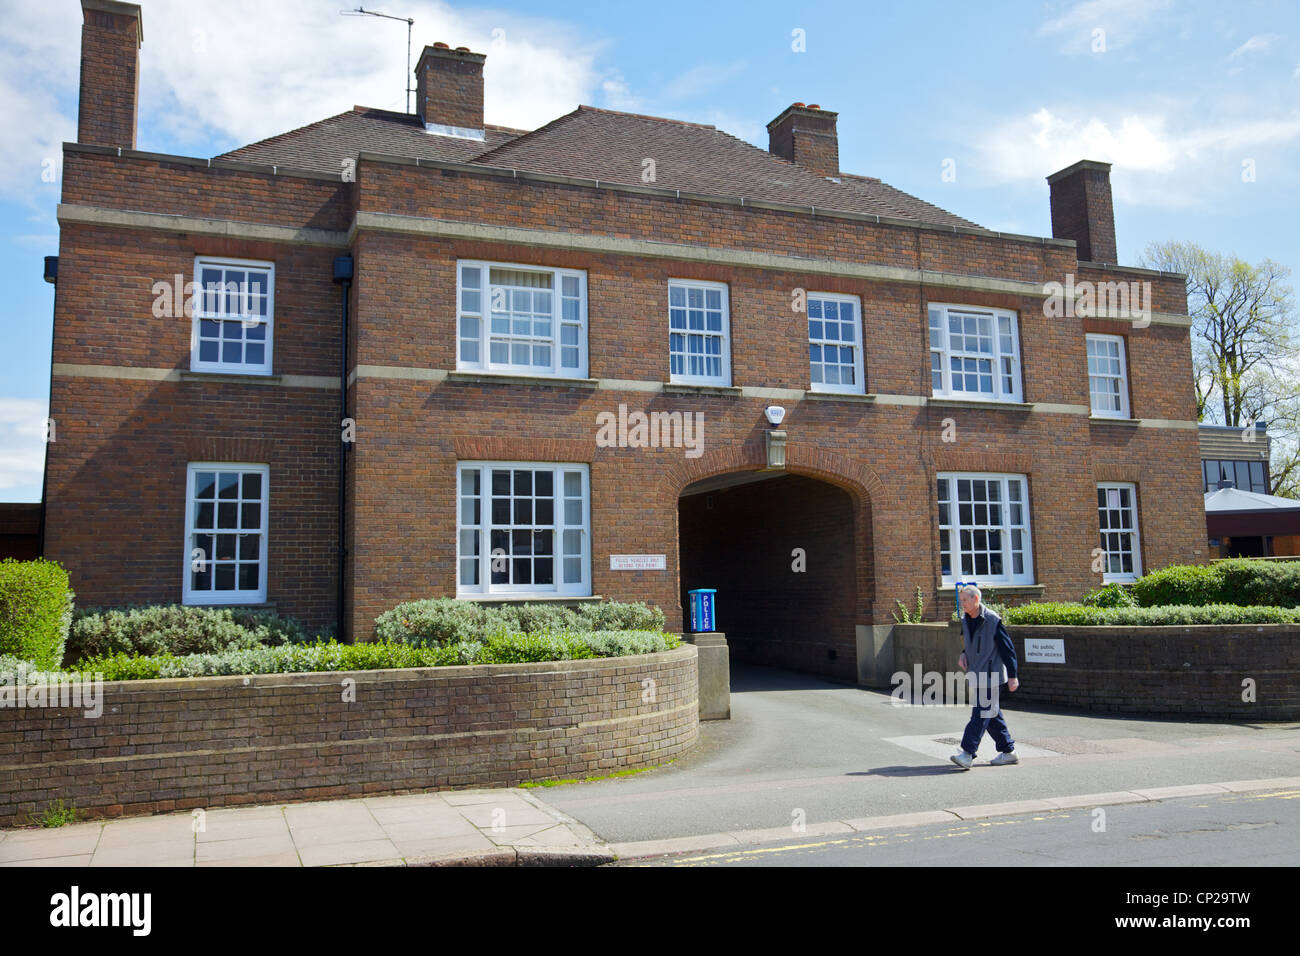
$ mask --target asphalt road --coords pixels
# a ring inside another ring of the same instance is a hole
[[[538,789],[536,795],[611,842],[652,840],[746,829],[789,827],[800,819],[808,823],[1109,791],[1300,775],[1300,724],[1154,721],[1020,710],[1013,694],[1004,694],[1002,704],[1022,762],[994,768],[987,764],[996,751],[986,735],[972,771],[961,771],[949,762],[970,712],[966,707],[897,706],[888,694],[769,668],[733,666],[732,720],[702,722],[698,748],[670,764],[628,777]],[[1127,806],[1108,809],[1113,818],[1139,812]]]
[[[610,866],[796,866],[800,867],[855,866],[1164,866],[1187,867],[1243,866],[1294,866],[1300,859],[1300,788],[1275,791],[1187,798],[1086,809],[1056,811],[844,835],[805,837],[738,849],[683,853]],[[1223,882],[1207,875],[1206,889]]]

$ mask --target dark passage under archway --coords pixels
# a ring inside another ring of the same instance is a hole
[[[854,515],[850,494],[825,482],[782,472],[736,472],[703,480],[685,488],[679,501],[679,546],[684,624],[689,627],[688,590],[695,588],[716,588],[717,629],[725,633],[733,661],[763,664],[856,681]]]

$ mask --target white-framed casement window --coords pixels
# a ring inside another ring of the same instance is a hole
[[[807,312],[809,332],[810,391],[863,394],[865,390],[863,364],[860,300],[856,296],[839,294],[810,292],[807,296]]]
[[[274,304],[274,264],[268,261],[197,257],[194,264],[196,289],[192,319],[191,370],[257,375],[271,375]]]
[[[590,513],[589,465],[583,464],[557,464],[530,462],[459,462],[457,469],[457,596],[524,594],[591,596]]]
[[[932,389],[932,396],[1000,402],[1022,402],[1022,391],[1016,313],[1008,310],[930,303],[928,310]]]
[[[1122,336],[1103,334],[1086,334],[1086,340],[1091,412],[1092,416],[1123,418],[1130,418],[1124,340]]]
[[[586,271],[504,263],[461,260],[457,265],[458,330],[457,335],[457,370],[575,378],[588,377],[587,312],[587,280]]]
[[[717,385],[727,386],[731,385],[728,287],[723,283],[695,280],[669,279],[669,327],[670,383]]]
[[[267,601],[267,548],[269,469],[265,464],[202,462],[189,464],[187,470],[183,604],[261,604]]]
[[[1030,534],[1029,502],[1026,475],[979,473],[938,473],[937,482],[942,583],[951,584],[958,580],[974,581],[978,584],[1033,584],[1034,580]]]
[[[1137,513],[1136,486],[1132,483],[1098,483],[1097,490],[1100,542],[1104,558],[1103,582],[1132,582],[1141,574],[1140,546]]]

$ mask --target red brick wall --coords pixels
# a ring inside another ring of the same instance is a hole
[[[61,799],[94,818],[264,803],[315,800],[441,789],[514,786],[525,781],[605,774],[618,769],[662,765],[694,747],[698,737],[698,680],[694,645],[660,653],[593,660],[373,671],[102,682],[102,715],[88,719],[85,707],[0,707],[0,826],[22,825]],[[654,700],[645,700],[646,680],[654,681]],[[344,702],[345,680],[352,681],[353,700]]]
[[[78,142],[134,149],[136,144],[139,78],[140,17],[84,8],[84,23],[82,28]]]
[[[1292,625],[1211,625],[1155,627],[1071,627],[1007,625],[1018,655],[1020,686],[1015,692],[1002,691],[1000,704],[1013,708],[1022,703],[1076,711],[1181,719],[1294,721],[1300,718],[1300,663],[1295,650],[1300,629]],[[893,635],[895,672],[905,673],[915,683],[915,668],[942,673],[956,670],[963,643],[959,625],[899,625]],[[1065,663],[1025,662],[1025,641],[1032,639],[1064,640]],[[1244,679],[1254,679],[1254,702],[1243,701]]]

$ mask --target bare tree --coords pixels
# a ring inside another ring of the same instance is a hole
[[[1235,256],[1210,252],[1193,243],[1173,241],[1148,245],[1141,263],[1145,267],[1187,274],[1188,311],[1192,319],[1192,349],[1199,420],[1238,427],[1260,421],[1267,422],[1272,448],[1270,484],[1276,494],[1300,498],[1300,452],[1296,451],[1300,432],[1300,351],[1296,345],[1296,319],[1291,288],[1284,283],[1291,270],[1267,258],[1254,266]]]

